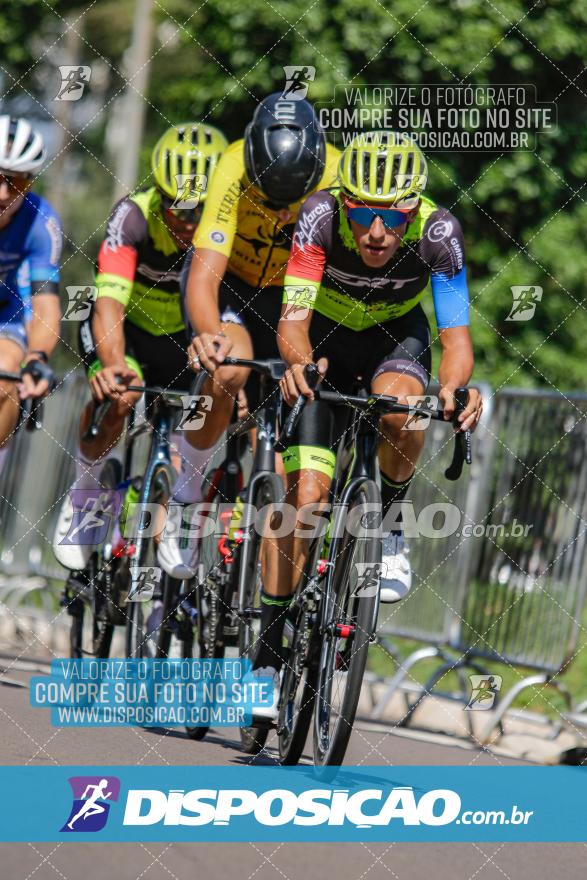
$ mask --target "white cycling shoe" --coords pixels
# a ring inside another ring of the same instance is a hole
[[[83,492],[73,487],[67,494],[61,506],[53,539],[53,550],[58,563],[71,570],[84,570],[92,554],[104,537],[109,528],[113,502],[112,492],[105,490],[98,494],[94,491],[87,490],[88,496],[81,506],[74,508],[71,496],[72,492]]]
[[[273,666],[267,666],[254,669],[244,678],[245,683],[258,683],[265,686],[263,690],[263,705],[255,707],[253,711],[253,721],[276,721],[278,713],[278,704],[280,689],[280,673]],[[254,695],[255,702],[259,701],[259,688],[256,688]],[[269,695],[267,693],[267,679],[271,679],[270,684],[271,689]]]
[[[197,569],[197,538],[189,534],[189,530],[184,528],[175,530],[168,534],[166,528],[158,544],[157,557],[160,567],[171,577],[180,580],[189,579],[195,576]]]
[[[412,576],[409,558],[409,549],[405,543],[403,535],[391,534],[383,537],[382,546],[382,575],[380,583],[380,603],[395,603],[400,601],[409,593],[412,582]]]

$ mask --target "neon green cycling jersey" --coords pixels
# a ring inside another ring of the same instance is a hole
[[[179,281],[184,254],[169,232],[163,218],[160,195],[155,186],[123,198],[115,207],[109,219],[105,238],[98,256],[97,297],[110,297],[123,304],[129,321],[154,336],[176,333],[183,329],[184,325],[180,302]]]

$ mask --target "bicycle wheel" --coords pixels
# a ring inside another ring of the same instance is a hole
[[[341,765],[351,734],[360,695],[370,642],[374,634],[379,596],[379,574],[381,559],[381,538],[368,535],[368,529],[373,530],[380,505],[380,493],[375,483],[366,480],[350,500],[348,507],[348,520],[354,508],[369,504],[361,518],[366,527],[365,533],[357,538],[346,531],[342,539],[332,543],[330,560],[334,565],[331,576],[331,588],[326,595],[322,612],[323,633],[319,664],[314,724],[314,759],[317,766]]]
[[[243,577],[245,584],[244,599],[245,615],[239,620],[238,643],[239,656],[254,661],[258,646],[258,639],[260,620],[260,593],[262,582],[261,562],[262,534],[262,523],[257,521],[241,545],[234,564],[239,566],[239,570],[235,571],[235,583]],[[283,485],[281,479],[275,474],[268,474],[257,482],[252,500],[246,499],[258,512],[279,500],[283,494]],[[240,727],[242,749],[249,754],[257,754],[264,748],[269,730],[269,726]],[[245,571],[239,571],[242,565]]]
[[[127,621],[126,626],[126,652],[128,657],[137,658],[156,657],[158,643],[163,620],[162,604],[150,601],[129,601],[126,606]],[[146,503],[160,505],[160,509],[167,509],[172,487],[175,480],[175,472],[170,466],[161,464],[155,467],[150,484]],[[135,550],[129,570],[128,585],[129,590],[140,569],[157,569],[156,552],[157,546],[153,536],[143,536],[140,531],[135,542]]]
[[[284,676],[281,690],[282,700],[278,722],[279,753],[281,763],[285,765],[294,765],[298,763],[303,752],[311,722],[316,695],[318,666],[317,661],[317,641],[316,616],[304,608],[298,608],[293,616],[288,615],[287,627],[291,627],[293,634],[292,645],[285,665]]]
[[[110,556],[105,555],[102,547],[100,551],[93,553],[85,570],[69,579],[76,592],[67,608],[72,616],[70,634],[70,657],[79,658],[89,655],[103,659],[109,656],[114,629],[114,625],[109,610],[111,591],[112,561]],[[104,489],[113,490],[119,485],[121,478],[121,466],[117,459],[107,459],[100,473],[100,483]]]

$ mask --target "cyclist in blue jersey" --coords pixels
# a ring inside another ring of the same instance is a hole
[[[46,394],[54,380],[47,360],[58,341],[61,315],[58,292],[59,270],[62,245],[62,232],[59,217],[46,200],[30,191],[36,175],[46,157],[42,136],[25,120],[0,114],[0,371],[16,372],[21,370],[22,380],[17,389],[12,382],[0,382],[0,470],[3,463],[7,444],[17,425],[19,410],[19,398],[38,397]],[[23,296],[22,273],[19,281],[19,273],[26,262],[28,268],[31,299],[30,307]]]

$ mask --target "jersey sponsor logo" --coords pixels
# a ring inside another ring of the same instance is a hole
[[[382,289],[391,284],[394,290],[400,288],[413,281],[417,281],[420,276],[409,277],[401,279],[385,277],[374,277],[360,276],[345,272],[330,265],[328,265],[325,273],[337,281],[348,286],[369,288],[374,289]]]
[[[122,237],[124,220],[132,208],[131,204],[127,202],[123,202],[116,210],[109,223],[107,229],[106,238],[104,244],[104,249],[113,251],[122,246],[123,242]]]
[[[90,326],[89,323],[83,323],[80,329],[80,340],[85,354],[88,355],[93,352],[95,347],[94,344]]]
[[[226,238],[225,234],[219,230],[213,230],[209,235],[210,239],[217,244],[222,244],[225,242]]]
[[[52,266],[58,266],[62,247],[62,232],[56,218],[51,216],[46,220],[45,227],[51,240],[50,262]]]
[[[230,186],[224,195],[219,207],[216,219],[217,222],[222,223],[228,223],[231,211],[235,203],[239,200],[241,191],[241,185],[239,180]]]
[[[461,269],[463,265],[463,252],[459,242],[457,238],[453,237],[450,241],[451,246],[452,246],[456,262],[456,266],[457,270]]]
[[[325,215],[335,213],[328,202],[319,202],[311,211],[302,214],[299,218],[294,236],[294,242],[303,252],[306,244],[311,244],[315,230],[321,218]]]
[[[444,220],[438,220],[431,225],[427,232],[427,238],[432,242],[438,242],[450,236],[453,230],[453,225],[452,221]]]
[[[140,274],[152,281],[157,282],[172,282],[179,281],[181,274],[181,268],[175,271],[171,270],[160,270],[154,269],[144,263],[140,263],[137,269],[137,274]]]

